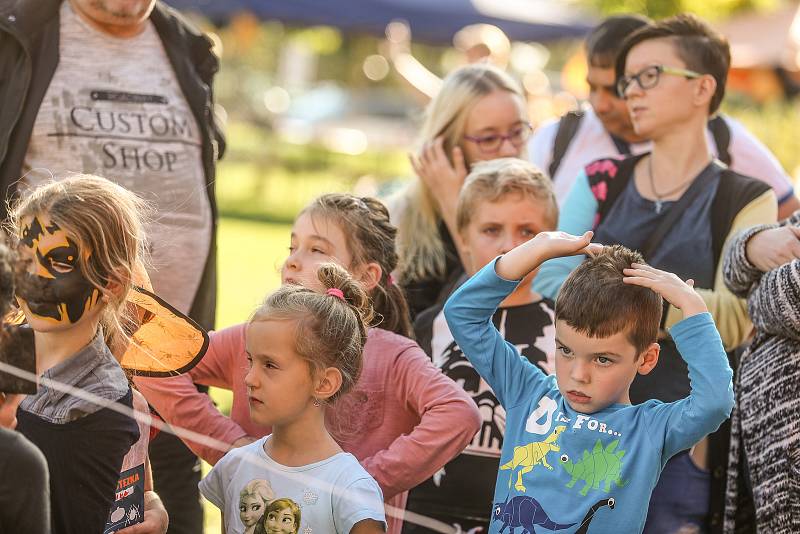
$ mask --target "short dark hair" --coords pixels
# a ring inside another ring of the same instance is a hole
[[[652,23],[651,19],[642,15],[632,14],[610,16],[593,29],[586,39],[585,47],[588,63],[592,66],[602,68],[614,68],[615,60],[621,45],[625,38],[637,30]]]
[[[605,338],[624,331],[632,345],[637,349],[637,356],[658,339],[663,303],[662,297],[649,288],[623,283],[623,269],[630,267],[632,263],[644,263],[643,257],[638,252],[632,251],[620,245],[605,246],[600,253],[588,258],[572,272],[563,284],[556,300],[555,317],[579,332],[592,338]]]
[[[665,38],[673,38],[677,53],[688,69],[713,76],[717,84],[716,90],[709,104],[709,114],[715,113],[723,100],[730,62],[730,49],[727,39],[697,16],[685,13],[671,17],[641,28],[629,36],[623,43],[617,56],[615,68],[617,80],[624,75],[627,55],[634,46],[649,40]]]

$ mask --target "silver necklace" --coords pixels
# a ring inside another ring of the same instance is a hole
[[[652,167],[652,154],[648,156],[647,163],[649,181],[652,193],[657,199],[654,201],[655,213],[660,214],[663,208],[664,201],[663,199],[677,193],[693,180],[692,178],[681,183],[679,186],[661,194],[656,191]]]

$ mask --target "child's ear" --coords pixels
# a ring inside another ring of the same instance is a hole
[[[380,282],[383,272],[381,266],[376,262],[371,262],[361,266],[359,279],[366,291],[368,292],[375,288]]]
[[[329,367],[318,373],[317,382],[314,392],[315,399],[326,400],[333,396],[341,388],[343,381],[341,371],[333,367]]]
[[[645,375],[651,372],[658,362],[660,351],[660,345],[655,342],[651,344],[640,354],[637,372],[642,375]]]
[[[143,265],[135,265],[133,271],[129,274],[121,270],[116,270],[112,272],[108,278],[108,281],[103,289],[103,293],[107,295],[109,294],[118,299],[124,292],[129,280],[133,283],[141,286],[147,289],[152,290],[149,278]]]

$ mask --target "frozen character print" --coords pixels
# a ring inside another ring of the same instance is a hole
[[[260,479],[254,479],[247,483],[240,493],[239,510],[240,519],[245,527],[244,534],[255,534],[256,528],[259,521],[264,515],[268,504],[273,500],[275,496],[270,484],[266,480]]]
[[[622,461],[625,451],[615,451],[620,440],[613,440],[608,446],[604,447],[602,443],[598,438],[592,451],[584,450],[581,461],[573,462],[567,454],[563,454],[560,458],[560,464],[565,471],[571,475],[571,480],[566,484],[566,488],[572,488],[579,480],[585,484],[579,493],[585,497],[590,489],[603,489],[606,493],[610,492],[613,484],[623,488],[627,483],[622,481],[621,474],[623,465]]]
[[[262,521],[259,522],[259,528],[255,530],[254,534],[299,534],[301,522],[301,511],[299,506],[292,499],[286,498],[281,498],[271,501],[267,506]]]

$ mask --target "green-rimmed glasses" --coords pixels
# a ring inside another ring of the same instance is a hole
[[[618,79],[616,86],[617,93],[620,98],[625,99],[625,94],[631,83],[635,80],[640,88],[644,90],[654,88],[658,83],[662,73],[667,74],[686,77],[688,79],[700,78],[702,74],[690,70],[662,65],[651,65],[630,76],[624,76]]]

